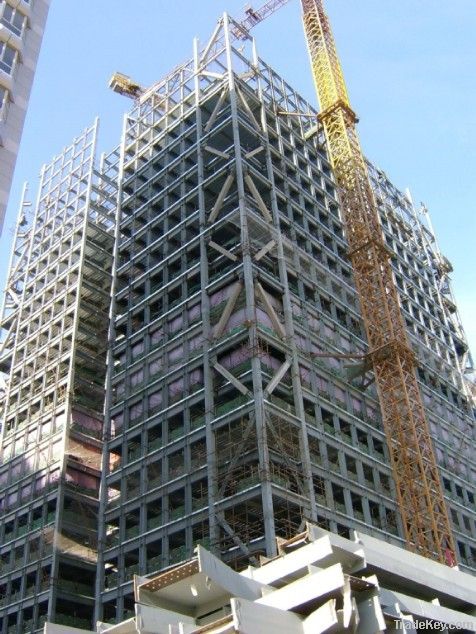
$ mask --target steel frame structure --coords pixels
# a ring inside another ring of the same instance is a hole
[[[99,167],[94,164],[98,121],[42,169],[38,196],[34,210],[24,194],[16,231],[2,317],[1,369],[6,378],[0,451],[0,573],[1,631],[9,634],[42,630],[46,619],[66,622],[74,616],[86,624],[91,622],[94,592],[99,474],[101,460],[106,343],[112,262],[114,215],[116,200],[117,156],[115,152],[103,158]]]
[[[367,369],[340,357],[368,352],[330,164],[315,122],[318,113],[258,57],[252,38],[233,43],[239,25],[225,15],[202,51],[196,43],[194,57],[145,93],[125,120],[121,157],[114,282],[115,287],[108,384],[109,397],[101,506],[101,527],[97,587],[97,619],[116,620],[133,613],[132,575],[149,573],[189,557],[195,544],[203,543],[233,565],[275,553],[275,536],[291,537],[306,518],[345,534],[354,527],[402,545],[403,538],[374,385],[364,391],[351,378]],[[389,244],[399,245],[393,266],[402,289],[416,286],[405,314],[412,342],[432,360],[418,372],[442,470],[462,563],[470,565],[475,539],[465,528],[475,515],[463,503],[474,501],[470,439],[475,425],[461,386],[457,347],[465,343],[432,293],[437,280],[426,258],[435,251],[430,239],[420,245],[426,230],[408,201],[373,167],[374,187],[382,193],[379,208]],[[461,440],[467,453],[459,458],[442,438],[443,431]],[[444,472],[449,455],[460,473]]]
[[[109,305],[109,265],[115,237],[114,302],[107,398],[106,452],[104,456],[96,597],[98,618],[121,619],[132,607],[132,573],[150,573],[190,556],[195,544],[203,543],[234,566],[275,552],[275,536],[291,537],[307,518],[344,535],[353,528],[402,545],[403,539],[374,386],[359,378],[369,370],[365,363],[348,363],[368,353],[332,173],[315,110],[258,57],[254,44],[241,25],[224,16],[205,48],[145,93],[125,120],[123,143],[94,167],[97,123],[44,169],[34,215],[25,193],[17,226],[3,310],[0,367],[6,374],[0,470],[0,599],[3,611],[2,634],[37,630],[44,620],[86,622],[91,615],[101,427],[102,380]],[[473,369],[449,285],[450,265],[439,251],[426,211],[417,212],[379,169],[367,165],[386,240],[393,253],[392,264],[409,340],[418,357],[418,376],[462,566],[473,568],[476,557],[474,506],[476,467],[470,445],[475,434],[470,392],[464,373]],[[89,588],[77,584],[81,574]]]

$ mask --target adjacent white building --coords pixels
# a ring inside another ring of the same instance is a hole
[[[0,0],[0,234],[2,228],[27,108],[50,3],[50,0]]]

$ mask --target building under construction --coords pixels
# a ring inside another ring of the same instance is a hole
[[[346,538],[352,529],[404,547],[408,543],[385,432],[353,270],[335,176],[317,111],[259,57],[250,35],[225,14],[205,48],[196,45],[193,58],[148,90],[125,83],[137,102],[125,119],[121,146],[94,166],[95,126],[44,169],[34,216],[24,203],[19,218],[3,316],[2,369],[8,374],[1,448],[0,593],[3,612],[2,634],[37,631],[45,620],[91,629],[95,596],[95,620],[115,622],[134,615],[133,574],[144,576],[189,559],[199,543],[237,570],[276,554],[276,537],[291,538],[309,521]],[[474,417],[467,373],[471,361],[450,288],[451,265],[440,253],[425,211],[414,209],[410,196],[396,189],[383,172],[369,165],[369,172],[409,338],[418,363],[418,378],[456,546],[446,561],[467,571],[476,569]],[[113,298],[104,431],[102,417],[111,266]]]
[[[225,15],[210,41],[192,60],[146,91],[131,83],[138,102],[126,119],[121,149],[120,188],[114,282],[114,321],[108,381],[108,414],[101,510],[97,619],[111,621],[133,615],[133,574],[146,575],[191,557],[195,545],[202,544],[235,568],[275,553],[276,537],[292,537],[307,519],[344,536],[353,528],[403,546],[404,536],[371,367],[334,179],[315,109],[258,57],[253,41]],[[418,361],[418,375],[458,550],[456,557],[462,569],[475,566],[475,462],[471,451],[474,423],[464,372],[468,364],[467,347],[449,287],[449,267],[422,215],[379,169],[369,168],[409,336]]]
[[[98,511],[103,419],[104,384],[112,262],[117,171],[117,155],[113,153],[96,166],[94,159],[97,131],[97,123],[87,130],[42,170],[37,204],[33,208],[25,191],[16,230],[2,316],[3,335],[0,360],[2,372],[9,376],[4,402],[0,455],[0,629],[3,634],[42,631],[45,620],[68,623],[72,619],[89,626],[93,615],[95,582]]]

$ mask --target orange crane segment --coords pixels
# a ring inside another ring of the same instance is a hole
[[[331,28],[321,0],[301,0],[304,26],[316,89],[322,110],[319,116],[325,132],[328,150],[339,192],[347,241],[369,347],[369,356],[372,362],[396,489],[397,500],[402,520],[404,535],[408,548],[420,554],[455,566],[455,548],[429,429],[416,377],[416,361],[409,342],[390,263],[390,254],[385,244],[378,211],[356,130],[356,117],[351,107]]]

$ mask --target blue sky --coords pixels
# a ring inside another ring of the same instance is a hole
[[[473,251],[475,247],[476,165],[476,135],[475,131],[476,93],[474,70],[476,63],[476,0],[385,0],[327,0],[326,7],[332,22],[354,110],[360,117],[359,131],[365,153],[401,188],[410,187],[416,204],[423,200],[429,209],[442,251],[454,265],[454,291],[472,348],[476,352],[476,301]],[[224,9],[236,17],[242,16],[244,0],[133,0],[53,0],[23,136],[8,213],[0,243],[0,284],[3,289],[10,243],[23,181],[28,179],[34,195],[42,162],[47,162],[99,115],[100,119],[100,150],[107,150],[118,144],[123,112],[130,108],[130,101],[111,92],[107,83],[113,71],[122,71],[146,86],[192,55],[192,37],[196,36],[205,41]],[[314,104],[316,100],[302,30],[298,0],[292,1],[255,30],[259,54]],[[252,6],[259,7],[265,0],[256,0]]]

